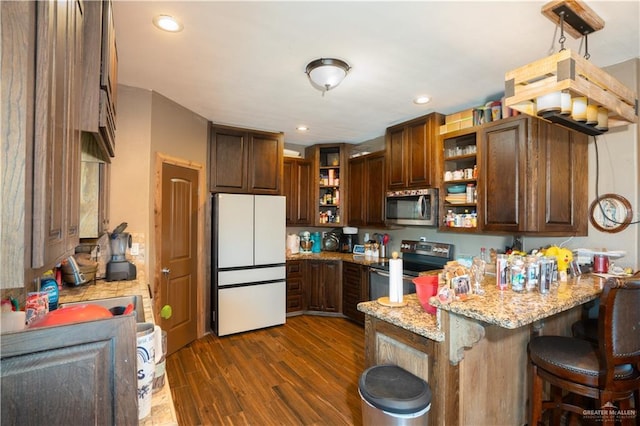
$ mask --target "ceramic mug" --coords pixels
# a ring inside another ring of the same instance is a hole
[[[446,171],[444,175],[444,181],[449,181],[453,179],[453,173],[450,171]]]
[[[463,170],[457,170],[453,172],[453,179],[458,180],[462,179],[464,178],[464,174]]]

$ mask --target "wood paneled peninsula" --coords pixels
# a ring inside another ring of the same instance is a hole
[[[571,335],[571,323],[581,318],[584,305],[598,297],[605,280],[593,275],[584,275],[566,283],[552,285],[549,293],[500,291],[495,287],[495,277],[487,277],[484,283],[485,295],[472,295],[466,300],[443,304],[434,298],[430,303],[438,308],[436,315],[427,314],[421,307],[415,294],[405,296],[406,306],[395,308],[383,306],[376,301],[358,303],[358,310],[365,313],[365,367],[386,363],[396,364],[429,382],[433,392],[429,421],[429,425],[519,425],[527,423],[529,392],[529,373],[527,355],[527,345],[532,335]]]

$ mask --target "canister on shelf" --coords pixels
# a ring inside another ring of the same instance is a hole
[[[466,202],[469,203],[473,203],[474,201],[475,185],[468,183],[466,189]]]

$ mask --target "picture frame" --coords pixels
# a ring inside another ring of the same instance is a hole
[[[591,224],[597,229],[602,232],[615,233],[620,232],[628,227],[628,225],[632,222],[633,212],[630,202],[624,197],[617,194],[609,193],[601,196],[595,199],[590,206],[589,215]]]

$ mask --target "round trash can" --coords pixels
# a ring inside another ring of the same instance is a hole
[[[362,401],[362,417],[364,425],[391,425],[396,426],[427,425],[432,395],[430,387],[426,381],[395,365],[377,365],[369,368],[362,373],[359,380],[359,391]]]

